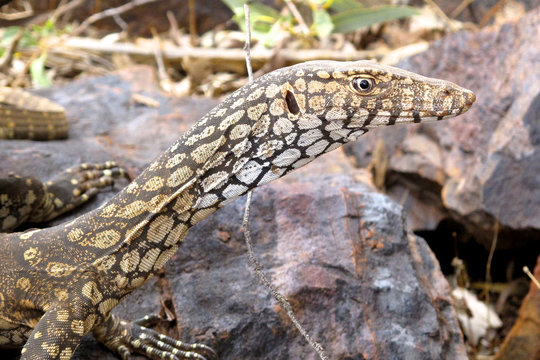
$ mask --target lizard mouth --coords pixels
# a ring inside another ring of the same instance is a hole
[[[418,123],[433,122],[457,116],[468,111],[475,101],[476,97],[474,93],[464,88],[451,104],[445,108],[437,108],[437,105],[427,109],[411,109],[403,110],[398,113],[393,113],[389,111],[381,110],[370,113],[364,113],[357,117],[353,117],[352,125],[367,128],[373,128],[383,126],[405,123]]]

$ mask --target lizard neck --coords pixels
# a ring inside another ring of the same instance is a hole
[[[265,87],[260,84],[249,85],[234,93],[221,104],[204,117],[158,158],[138,177],[112,200],[82,220],[101,224],[94,233],[84,236],[81,241],[91,240],[98,254],[96,261],[100,263],[117,261],[125,277],[145,278],[161,268],[177,249],[191,227],[223,206],[253,189],[276,179],[308,163],[324,152],[331,151],[366,131],[358,128],[345,129],[342,122],[325,121],[314,115],[290,111],[286,99],[288,88],[271,85]],[[97,228],[73,224],[74,231],[83,228]]]

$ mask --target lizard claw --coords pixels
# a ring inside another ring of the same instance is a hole
[[[33,221],[47,221],[83,204],[93,197],[102,189],[114,185],[115,179],[122,178],[129,178],[125,171],[112,161],[108,161],[100,164],[82,164],[76,167],[68,169],[45,184],[50,199],[48,208],[43,210],[43,214],[35,213],[32,215]]]
[[[195,343],[193,344],[180,341],[159,333],[154,330],[141,325],[141,323],[154,322],[157,318],[154,316],[147,316],[142,319],[135,322],[129,322],[123,321],[112,314],[109,319],[94,330],[94,336],[106,346],[113,351],[119,354],[123,360],[129,359],[131,353],[138,353],[143,354],[152,359],[169,359],[173,360],[188,359],[208,360],[218,358],[216,352],[211,348],[203,344]]]

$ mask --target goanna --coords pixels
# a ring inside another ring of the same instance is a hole
[[[114,184],[115,179],[121,177],[127,177],[126,173],[112,161],[99,164],[85,164],[68,169],[47,182],[43,182],[33,177],[10,174],[6,177],[0,177],[0,232],[11,232],[25,222],[35,224],[49,221],[85,203],[100,191]],[[68,124],[64,108],[48,99],[34,95],[19,89],[0,87],[0,139],[56,140],[66,138],[68,134]]]
[[[363,61],[353,62],[314,61],[280,69],[261,77],[233,93],[197,123],[114,198],[99,208],[65,224],[56,227],[0,236],[0,343],[5,347],[23,346],[21,359],[70,359],[83,336],[91,331],[96,338],[125,359],[134,351],[155,359],[203,358],[213,356],[209,348],[198,344],[185,344],[154,332],[139,324],[118,319],[110,311],[131,292],[153,276],[177,250],[190,228],[223,206],[254,188],[275,180],[365,133],[370,128],[388,125],[440,120],[458,115],[468,110],[475,100],[474,93],[449,82],[432,79],[398,69]]]

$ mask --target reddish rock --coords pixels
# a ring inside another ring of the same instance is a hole
[[[349,153],[354,153],[360,166],[369,163],[370,150],[379,138],[385,142],[389,159],[387,191],[397,201],[406,200],[404,205],[413,215],[411,225],[414,230],[434,229],[441,219],[450,217],[464,226],[473,237],[488,248],[493,238],[494,219],[500,224],[498,249],[514,248],[540,240],[540,142],[540,48],[537,41],[540,36],[540,7],[520,19],[499,27],[491,27],[475,32],[463,31],[441,39],[423,53],[401,62],[398,66],[429,76],[450,80],[474,91],[478,99],[473,107],[463,116],[434,124],[383,129],[368,134],[348,148]]]
[[[345,175],[323,175],[314,173],[299,183],[281,181],[255,191],[250,223],[257,256],[272,281],[290,301],[300,320],[311,335],[325,346],[331,358],[342,359],[398,358],[403,359],[466,359],[466,354],[448,290],[448,284],[441,274],[435,259],[424,241],[405,231],[403,210],[383,195]],[[282,310],[257,280],[247,264],[241,227],[244,199],[240,199],[194,228],[175,258],[166,267],[187,339],[204,341],[215,347],[223,359],[249,358],[254,359],[317,359],[316,355],[294,328]],[[225,228],[231,235],[231,241],[223,244],[217,229]]]

